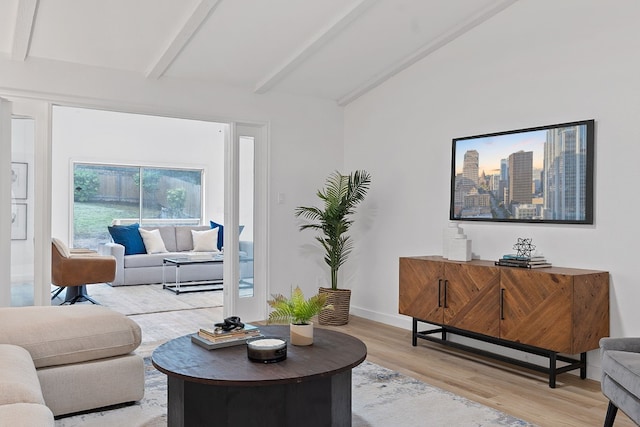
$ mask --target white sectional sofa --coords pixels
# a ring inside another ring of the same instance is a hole
[[[144,230],[159,230],[163,242],[167,252],[127,254],[124,245],[117,243],[108,243],[99,251],[104,255],[113,255],[116,259],[116,276],[111,285],[116,286],[162,283],[163,279],[163,260],[170,257],[183,256],[194,253],[194,245],[191,230],[202,231],[211,230],[210,226],[163,226],[159,227],[139,227]],[[180,266],[180,278],[182,282],[210,280],[223,280],[223,263],[205,263]],[[253,266],[253,243],[248,241],[240,241],[239,245],[241,261],[241,277],[247,277],[252,276]],[[167,266],[165,271],[167,283],[175,281],[175,267]]]
[[[28,351],[21,347],[7,344],[0,344],[0,425],[15,426],[54,426],[54,417],[52,412],[45,404],[35,367]]]
[[[54,426],[53,417],[139,400],[144,396],[144,363],[142,357],[134,353],[141,341],[141,329],[135,322],[124,315],[104,307],[92,305],[74,305],[70,306],[50,306],[6,307],[0,308],[0,426]]]

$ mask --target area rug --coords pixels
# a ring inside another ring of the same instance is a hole
[[[92,298],[96,300],[102,305],[129,316],[133,315],[157,313],[215,307],[221,307],[223,303],[223,291],[191,292],[184,292],[177,295],[160,284],[128,286],[112,287],[107,284],[97,284],[88,286],[88,292]]]
[[[529,423],[488,407],[369,362],[365,362],[353,370],[352,385],[353,383],[352,402],[353,415],[352,422],[353,427],[404,427],[427,426],[434,427],[445,426],[482,427],[505,426],[534,426]],[[143,400],[133,405],[56,420],[56,427],[163,427],[167,426],[166,411],[166,376],[155,369],[151,364],[149,358],[145,358],[145,395]]]

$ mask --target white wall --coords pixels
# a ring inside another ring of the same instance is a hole
[[[50,100],[56,103],[197,119],[265,123],[269,128],[269,207],[267,212],[269,228],[269,292],[287,293],[293,285],[300,284],[304,291],[311,293],[316,289],[316,279],[309,279],[309,270],[316,268],[313,260],[301,258],[300,249],[311,238],[297,231],[297,224],[293,214],[294,206],[312,201],[315,191],[330,171],[341,168],[343,157],[342,145],[343,131],[342,109],[332,101],[275,94],[254,95],[251,88],[214,87],[168,79],[147,80],[142,76],[133,73],[109,71],[97,68],[76,66],[35,59],[23,62],[0,59],[0,95]],[[69,147],[66,155],[58,152],[55,167],[68,171],[68,158],[79,154]],[[62,191],[65,207],[69,202],[67,184],[61,181],[53,189],[54,193]],[[94,147],[95,151],[86,151],[85,155],[116,157],[102,147]],[[53,215],[56,224],[60,224],[63,213],[55,211]],[[276,193],[284,194],[283,204],[276,204]],[[167,162],[172,162],[172,152],[166,151],[163,155]],[[194,162],[203,162],[198,153],[193,153]],[[62,232],[59,225],[55,225],[57,232]]]
[[[604,2],[597,0],[523,0],[385,83],[345,108],[345,168],[366,168],[372,173],[373,184],[368,203],[368,230],[358,238],[358,262],[349,265],[347,275],[354,277],[352,302],[356,312],[410,328],[407,317],[397,315],[398,291],[398,256],[442,254],[442,229],[448,225],[451,138],[593,118],[596,122],[595,224],[591,226],[523,225],[495,223],[462,223],[465,233],[472,239],[474,256],[491,260],[509,252],[518,237],[529,237],[554,265],[611,271],[611,336],[640,336],[640,289],[636,267],[638,235],[633,219],[640,208],[640,200],[635,196],[640,175],[636,160],[640,157],[640,95],[640,34],[637,30],[640,3],[634,0]],[[589,353],[589,364],[599,364],[596,352]],[[592,369],[588,376],[597,378],[599,374]]]

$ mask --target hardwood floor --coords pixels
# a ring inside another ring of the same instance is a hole
[[[352,316],[348,325],[329,328],[354,335],[366,343],[368,350],[367,360],[467,398],[541,426],[602,426],[608,402],[601,392],[599,382],[587,379],[583,381],[576,375],[570,373],[558,375],[556,389],[549,388],[546,375],[510,365],[419,339],[417,347],[411,347],[411,331]],[[633,422],[619,411],[615,423],[616,427],[636,426]]]
[[[573,426],[577,427],[602,426],[608,402],[601,393],[599,382],[591,380],[583,380],[571,373],[558,375],[556,389],[549,388],[546,375],[419,339],[418,346],[412,348],[410,331],[352,316],[348,325],[329,328],[356,336],[366,343],[368,350],[367,360],[480,403],[497,409],[541,426]],[[138,352],[147,356],[158,345],[167,340],[196,331],[198,327],[222,320],[222,308],[217,292],[177,295],[165,290],[153,290],[154,296],[143,297],[152,307],[164,305],[163,310],[144,313],[140,308],[142,286],[112,288],[107,286],[93,291],[101,303],[126,313],[142,326],[143,342]],[[631,427],[636,425],[619,411],[614,427]],[[128,302],[130,307],[117,306]],[[175,301],[175,306],[170,306],[170,301]]]

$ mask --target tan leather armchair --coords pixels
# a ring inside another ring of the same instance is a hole
[[[59,287],[52,296],[52,300],[58,296],[62,290],[67,289],[64,303],[74,304],[79,301],[87,300],[93,303],[99,304],[86,293],[86,285],[90,284],[110,282],[114,280],[116,271],[116,257],[100,255],[94,251],[83,249],[69,249],[66,244],[57,238],[52,238],[52,284]]]

